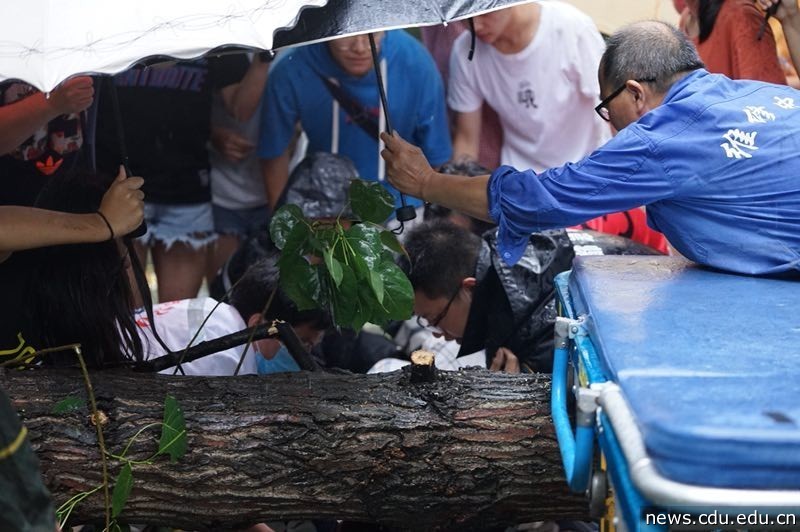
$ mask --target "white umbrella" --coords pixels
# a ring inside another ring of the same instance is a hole
[[[5,2],[0,27],[0,81],[7,79],[22,79],[47,93],[72,75],[87,73],[116,73],[125,70],[143,58],[163,54],[182,59],[195,58],[221,45],[238,45],[269,50],[273,48],[273,35],[276,30],[293,26],[304,6],[325,6],[326,0],[29,0],[20,2]]]

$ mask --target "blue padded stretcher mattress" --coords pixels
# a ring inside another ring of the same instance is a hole
[[[800,311],[800,281],[754,278],[711,271],[673,257],[605,256],[576,258],[569,282],[569,295],[577,315],[587,315],[587,328],[607,378],[618,383],[634,415],[648,452],[659,472],[669,479],[690,484],[736,488],[800,489]]]

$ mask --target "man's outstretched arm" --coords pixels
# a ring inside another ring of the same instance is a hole
[[[418,198],[450,208],[479,219],[490,221],[488,209],[487,187],[489,175],[474,177],[461,176],[438,173],[430,166],[421,149],[407,142],[395,134],[391,136],[382,132],[381,137],[386,147],[381,154],[386,162],[386,174],[392,185],[402,192]]]

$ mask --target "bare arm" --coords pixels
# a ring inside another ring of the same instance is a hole
[[[480,107],[478,110],[466,113],[458,112],[454,113],[455,117],[454,123],[453,140],[453,160],[465,159],[476,160],[478,158],[482,111]]]
[[[238,121],[245,122],[251,118],[255,112],[261,99],[268,76],[269,62],[262,62],[257,53],[245,75],[239,83],[227,86],[221,89],[221,94],[226,111]]]
[[[37,92],[16,102],[0,107],[0,155],[9,153],[21,144],[37,130],[59,115],[80,112],[91,106],[94,92],[92,78],[87,76],[69,79],[52,92],[47,99],[43,93]]]
[[[288,181],[289,173],[288,169],[291,150],[288,146],[282,155],[271,159],[262,159],[261,162],[262,175],[264,180],[268,203],[270,210],[274,211],[276,205]]]
[[[796,0],[756,0],[758,4],[762,9],[766,10],[773,5],[780,2],[780,6],[774,16],[781,22],[784,34],[795,69],[800,73],[800,11]]]
[[[0,206],[0,261],[5,260],[14,251],[53,245],[98,242],[108,240],[113,236],[102,217],[96,213],[80,214],[57,212],[29,207],[9,206]],[[119,237],[131,232],[139,226],[143,218],[143,193],[139,190],[143,183],[143,179],[139,177],[126,178],[122,168],[117,178],[105,194],[98,210],[108,221],[115,237]]]
[[[215,150],[232,162],[239,162],[249,155],[254,150],[255,145],[246,138],[235,131],[221,126],[212,126],[210,132],[210,140]]]
[[[439,204],[476,218],[489,221],[487,187],[489,175],[474,177],[441,174],[434,171],[419,148],[410,144],[395,134],[391,136],[386,133],[380,133],[386,147],[381,154],[386,162],[386,171],[389,181],[400,191],[426,201]]]

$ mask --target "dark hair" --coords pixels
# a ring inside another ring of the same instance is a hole
[[[212,282],[209,288],[209,295],[216,300],[221,301],[234,284],[242,277],[249,267],[258,261],[267,257],[272,253],[279,251],[272,241],[268,232],[264,230],[248,235],[222,267]]]
[[[476,161],[469,159],[447,162],[439,168],[439,172],[448,175],[459,175],[472,177],[486,175],[491,173],[491,171]],[[424,212],[424,220],[442,219],[446,219],[453,213],[452,209],[436,204],[426,204]],[[487,231],[494,228],[495,224],[469,216],[463,215],[469,220],[470,226],[470,230],[477,235],[481,235]]]
[[[126,268],[126,258],[122,256],[116,240],[99,243],[53,246],[35,250],[36,258],[32,273],[32,285],[39,288],[32,293],[31,315],[33,335],[41,348],[54,347],[71,343],[80,343],[82,353],[88,365],[94,368],[131,360],[143,361],[142,345],[133,316],[133,299]],[[97,211],[104,193],[112,181],[111,176],[77,172],[71,175],[49,179],[36,200],[36,207],[72,213],[92,213]],[[55,364],[72,364],[76,362],[71,353],[49,356],[47,360]]]
[[[230,304],[239,312],[246,323],[253,314],[261,314],[274,289],[277,289],[270,305],[263,316],[266,321],[281,319],[293,326],[306,323],[319,330],[327,329],[330,325],[330,318],[328,313],[322,309],[298,310],[296,306],[279,286],[279,269],[277,263],[280,256],[278,251],[271,251],[263,258],[253,263],[241,278],[233,289],[230,296]]]
[[[643,21],[630,24],[615,32],[609,39],[600,64],[600,70],[603,83],[609,87],[621,86],[628,80],[654,80],[653,85],[660,94],[666,92],[677,79],[680,73],[705,68],[693,44],[682,32],[672,25],[661,21]]]
[[[720,10],[725,0],[700,0],[698,8],[698,18],[699,32],[698,39],[700,43],[704,42],[710,35],[712,33],[715,22]]]
[[[398,260],[399,265],[407,275],[414,289],[419,290],[430,298],[449,297],[457,291],[463,279],[474,275],[478,257],[481,247],[481,239],[469,231],[446,220],[436,220],[422,223],[410,231],[403,244],[409,257],[402,255]]]

